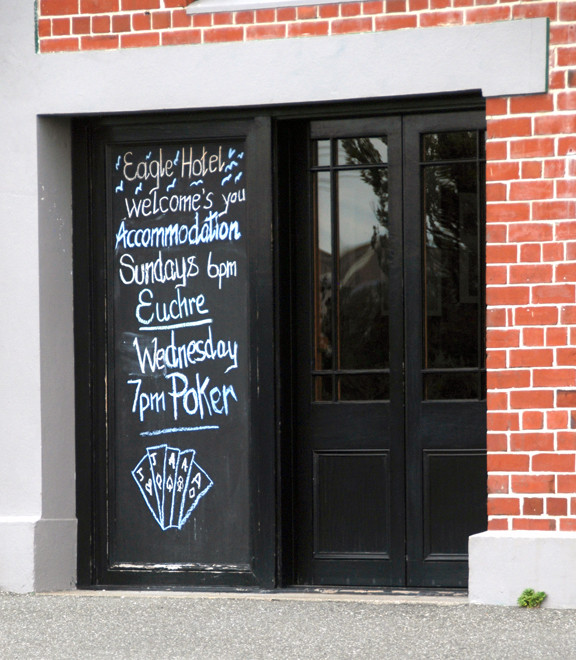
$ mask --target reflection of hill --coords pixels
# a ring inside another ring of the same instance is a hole
[[[349,250],[341,256],[340,263],[340,287],[353,286],[361,282],[381,282],[386,276],[382,269],[373,245],[370,243],[357,246]]]
[[[373,241],[355,247],[344,253],[340,259],[339,308],[336,313],[339,333],[339,364],[337,368],[346,369],[370,369],[387,367],[388,361],[387,351],[388,341],[388,278],[382,267],[386,260],[378,257],[377,248],[383,248]],[[331,313],[332,305],[332,283],[331,279],[332,263],[330,254],[320,251],[319,257],[321,277],[320,282],[320,343],[325,368],[330,368],[332,351]]]
[[[387,275],[384,265],[385,259],[379,258],[372,241],[355,247],[347,251],[341,256],[339,265],[340,269],[340,287],[353,286],[357,285],[362,282],[382,282],[387,281]],[[331,279],[330,274],[332,270],[332,255],[324,250],[319,250],[319,272]]]

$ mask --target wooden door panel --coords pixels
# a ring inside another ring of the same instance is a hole
[[[295,464],[296,494],[295,542],[298,584],[348,584],[371,585],[402,584],[404,577],[404,514],[404,483],[402,418],[392,410],[401,407],[401,301],[389,294],[400,287],[401,263],[391,246],[400,240],[400,208],[396,202],[400,184],[400,170],[393,165],[399,162],[400,126],[397,117],[388,120],[334,121],[310,125],[314,155],[299,185],[308,192],[311,220],[305,206],[296,231],[296,316],[297,360]],[[355,196],[361,189],[369,201],[364,205]]]
[[[408,499],[407,504],[407,585],[412,586],[440,586],[463,587],[467,585],[467,540],[469,535],[486,529],[486,410],[484,376],[483,231],[483,128],[485,122],[483,112],[409,117],[404,122],[404,203],[405,252],[413,258],[405,258],[406,318],[410,331],[406,333],[406,442]]]

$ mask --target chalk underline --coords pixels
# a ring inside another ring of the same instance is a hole
[[[217,430],[221,427],[217,426],[200,426],[196,427],[183,427],[175,428],[161,429],[153,431],[141,432],[140,435],[143,436],[155,436],[165,434],[181,432],[192,432],[204,430]]]
[[[193,321],[187,322],[169,325],[159,326],[142,326],[138,329],[141,331],[157,331],[177,329],[188,327],[194,327],[213,323],[213,319],[203,319],[205,320]]]

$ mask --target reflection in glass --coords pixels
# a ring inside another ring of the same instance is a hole
[[[338,212],[340,232],[338,269],[340,285],[339,326],[339,369],[384,368],[388,366],[388,227],[388,206],[386,170],[378,170],[378,186],[371,185],[366,170],[349,170],[338,172]]]
[[[316,376],[314,379],[315,400],[320,401],[333,401],[333,385],[331,376]]]
[[[315,280],[314,303],[315,371],[332,371],[331,377],[315,377],[315,400],[381,400],[389,397],[388,374],[338,374],[343,370],[369,371],[389,368],[388,347],[389,320],[388,315],[388,245],[389,241],[387,143],[386,137],[369,138],[361,137],[335,140],[318,140],[313,143],[313,166],[315,170],[312,174],[315,217]],[[336,149],[336,157],[331,157],[330,149]]]
[[[424,135],[422,144],[424,160],[442,160],[442,164],[424,165],[422,174],[425,257],[424,307],[425,315],[424,368],[447,370],[461,368],[479,368],[480,351],[479,340],[480,309],[479,294],[479,216],[478,191],[479,171],[478,160],[458,162],[458,159],[476,158],[477,133],[473,132],[459,132]],[[425,399],[446,399],[479,398],[478,372],[471,374],[428,374],[425,378]]]
[[[337,151],[337,165],[343,165],[376,164],[386,164],[388,161],[388,153],[387,136],[377,138],[371,138],[367,137],[353,138],[338,140]]]
[[[469,158],[474,159],[477,157],[477,135],[476,131],[460,131],[458,132],[453,132],[426,134],[422,137],[423,153],[424,162],[452,160]]]
[[[315,369],[332,369],[332,338],[332,238],[330,188],[330,174],[326,172],[320,172],[313,175],[314,179],[314,187],[316,218],[316,244],[315,259],[316,279],[315,302],[315,346],[316,361]]]
[[[312,149],[313,157],[312,162],[314,166],[330,166],[330,140],[318,140],[313,142],[313,151]]]

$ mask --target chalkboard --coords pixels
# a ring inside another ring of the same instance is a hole
[[[111,566],[225,566],[242,568],[250,563],[249,421],[250,417],[249,342],[249,296],[246,224],[247,220],[246,151],[243,138],[109,144],[106,161],[107,175],[108,368],[107,401],[109,431],[108,494],[109,560]]]

